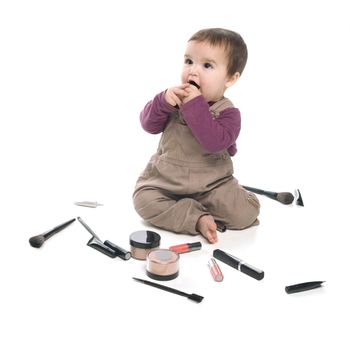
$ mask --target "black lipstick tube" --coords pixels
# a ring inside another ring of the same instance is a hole
[[[258,280],[262,280],[264,277],[264,271],[261,270],[253,266],[248,264],[242,260],[219,249],[217,249],[213,251],[213,256],[219,260],[249,276],[253,278]]]

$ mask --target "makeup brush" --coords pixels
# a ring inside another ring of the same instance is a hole
[[[203,299],[204,297],[193,293],[191,294],[186,293],[170,287],[164,286],[164,285],[145,280],[133,277],[134,280],[141,283],[169,292],[175,294],[186,297],[191,300],[196,301],[194,302],[200,303]]]
[[[257,194],[264,195],[279,202],[283,204],[290,204],[294,201],[294,197],[292,193],[288,192],[277,192],[267,191],[247,186],[241,186],[244,188],[249,191]]]
[[[55,234],[61,231],[75,221],[75,218],[57,226],[50,230],[42,234],[35,236],[31,237],[29,240],[29,242],[32,247],[39,248],[44,244],[44,242],[50,238]]]

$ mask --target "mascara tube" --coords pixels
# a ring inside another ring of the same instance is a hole
[[[242,260],[227,253],[219,249],[217,249],[213,251],[213,256],[219,260],[223,262],[249,276],[258,280],[260,280],[264,278],[264,271],[261,270],[253,266],[248,264]]]

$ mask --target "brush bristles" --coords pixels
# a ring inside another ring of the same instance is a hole
[[[294,199],[294,196],[289,192],[281,192],[277,194],[277,198],[276,199],[280,202],[284,204],[289,204],[293,203]]]
[[[297,192],[298,197],[296,203],[296,204],[300,206],[304,206],[303,200],[302,199],[301,194],[299,190],[296,190]]]
[[[39,248],[44,244],[45,240],[46,239],[42,236],[44,235],[39,235],[37,236],[31,237],[29,240],[29,242],[32,247]]]
[[[204,297],[193,293],[188,295],[188,299],[192,300],[198,303],[200,303],[203,299]]]

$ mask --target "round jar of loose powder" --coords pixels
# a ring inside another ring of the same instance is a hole
[[[130,234],[130,249],[132,257],[139,260],[146,260],[147,254],[154,249],[158,248],[160,245],[160,240],[161,238],[159,234],[155,232],[146,230],[139,230],[141,231],[136,231]]]
[[[179,273],[179,254],[173,251],[166,249],[157,249],[150,252],[147,257],[146,272],[149,277],[158,280],[169,280],[173,279],[177,277]]]

